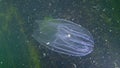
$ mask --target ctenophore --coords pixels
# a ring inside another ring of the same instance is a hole
[[[74,22],[62,19],[49,19],[51,20],[46,20],[40,21],[42,20],[36,20],[36,25],[32,35],[33,38],[41,44],[49,49],[54,51],[58,53],[64,54],[72,56],[84,56],[89,54],[93,51],[94,45],[93,37],[89,31],[80,25],[75,23]]]

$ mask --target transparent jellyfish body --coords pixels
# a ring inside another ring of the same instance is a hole
[[[52,19],[50,20],[46,20],[42,21],[38,20],[36,22],[37,25],[34,31],[33,32],[32,37],[41,44],[42,44],[49,49],[59,53],[73,56],[84,56],[92,52],[93,51],[94,43],[93,38],[91,34],[88,30],[83,27],[82,26],[70,21],[62,19]]]

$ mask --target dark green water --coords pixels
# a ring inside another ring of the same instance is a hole
[[[120,54],[120,6],[119,8],[120,1],[118,0],[68,0],[0,0],[0,68],[120,68],[120,58],[119,60]],[[95,44],[94,51],[90,54],[86,56],[82,57],[75,57],[59,54],[47,49],[41,45],[31,37],[33,31],[33,27],[35,23],[35,20],[41,20],[48,19],[51,18],[60,18],[70,20],[79,24],[88,29],[92,34],[94,38]]]

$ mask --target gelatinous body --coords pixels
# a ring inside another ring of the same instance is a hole
[[[37,23],[36,29],[34,30],[33,35],[32,35],[35,40],[36,40],[41,44],[42,44],[48,48],[56,52],[68,55],[77,56],[84,56],[92,52],[93,51],[94,43],[93,38],[89,31],[83,27],[70,21],[62,19],[54,19],[50,20],[40,21],[38,20],[36,21]]]

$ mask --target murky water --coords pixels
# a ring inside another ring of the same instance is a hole
[[[108,0],[99,0],[101,1],[95,0],[90,1],[84,0],[33,0],[24,0],[26,1],[20,0],[10,0],[12,1],[6,0],[0,0],[0,68],[119,68],[120,66],[120,58],[119,60],[120,54],[120,48],[119,43],[120,45],[120,38],[119,40],[120,34],[120,20],[119,5],[120,1]],[[40,20],[55,19],[59,18],[69,20],[81,25],[90,31],[94,38],[95,44],[94,51],[88,55],[87,55],[83,57],[74,57],[57,53],[46,48],[41,46],[44,44],[40,44],[34,40],[31,36],[32,33],[34,29],[35,20],[39,19]]]

